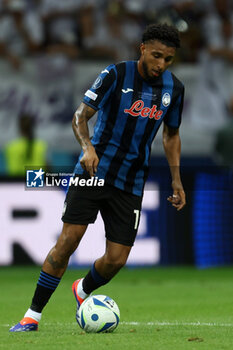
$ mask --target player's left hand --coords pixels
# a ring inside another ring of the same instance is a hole
[[[172,205],[174,207],[179,211],[185,206],[186,202],[185,193],[181,184],[180,183],[178,184],[174,183],[172,184],[173,190],[173,195],[168,197],[167,199]]]

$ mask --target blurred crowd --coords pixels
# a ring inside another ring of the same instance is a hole
[[[71,59],[85,58],[103,59],[107,58],[117,60],[138,58],[138,46],[140,42],[142,32],[146,25],[155,22],[166,22],[174,25],[180,30],[182,38],[182,48],[179,53],[178,60],[185,62],[194,62],[198,60],[199,50],[207,44],[211,46],[218,42],[215,38],[216,30],[220,32],[226,44],[232,31],[231,25],[232,15],[232,0],[125,0],[0,0],[0,51],[1,57],[5,57],[15,68],[19,68],[23,58],[45,53],[50,54],[62,53]],[[213,56],[218,56],[222,54],[214,47],[208,52]]]
[[[182,47],[177,51],[176,63],[195,65],[199,67],[196,87],[190,108],[190,118],[200,129],[220,131],[216,137],[216,149],[219,154],[224,153],[227,158],[227,162],[233,164],[233,91],[233,82],[229,80],[229,73],[233,66],[233,0],[0,0],[0,58],[5,61],[16,71],[20,71],[25,58],[62,57],[67,61],[76,63],[80,60],[108,60],[114,62],[131,59],[137,59],[139,55],[139,47],[142,33],[147,24],[165,22],[176,26],[181,35]]]

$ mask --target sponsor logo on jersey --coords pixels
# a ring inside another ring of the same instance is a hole
[[[122,89],[122,92],[125,93],[131,92],[134,90],[132,88],[128,88],[126,89]]]
[[[151,108],[147,107],[144,107],[144,102],[141,100],[136,100],[129,109],[124,109],[124,112],[131,115],[131,116],[136,117],[140,116],[145,118],[148,117],[148,118],[158,120],[162,118],[163,112],[162,110],[157,110],[157,105],[153,105]]]

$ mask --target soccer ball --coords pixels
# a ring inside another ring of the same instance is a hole
[[[115,301],[111,298],[107,296],[103,295],[94,295],[87,298],[81,305],[78,311],[76,318],[79,325],[85,332],[90,333],[112,332],[117,326],[119,322],[120,318],[120,312],[118,307]]]

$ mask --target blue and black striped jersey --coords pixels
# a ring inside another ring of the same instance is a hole
[[[179,128],[180,124],[183,105],[184,91],[184,86],[171,72],[167,70],[151,85],[146,82],[141,76],[138,71],[136,61],[126,61],[115,65],[111,65],[102,71],[90,89],[86,91],[83,102],[94,109],[99,111],[93,137],[91,141],[95,148],[99,159],[98,169],[96,176],[103,179],[109,184],[128,192],[141,196],[148,173],[149,162],[152,142],[163,120],[170,128]],[[75,169],[75,173],[80,174],[84,172],[78,160]],[[79,161],[83,154],[80,154]]]

